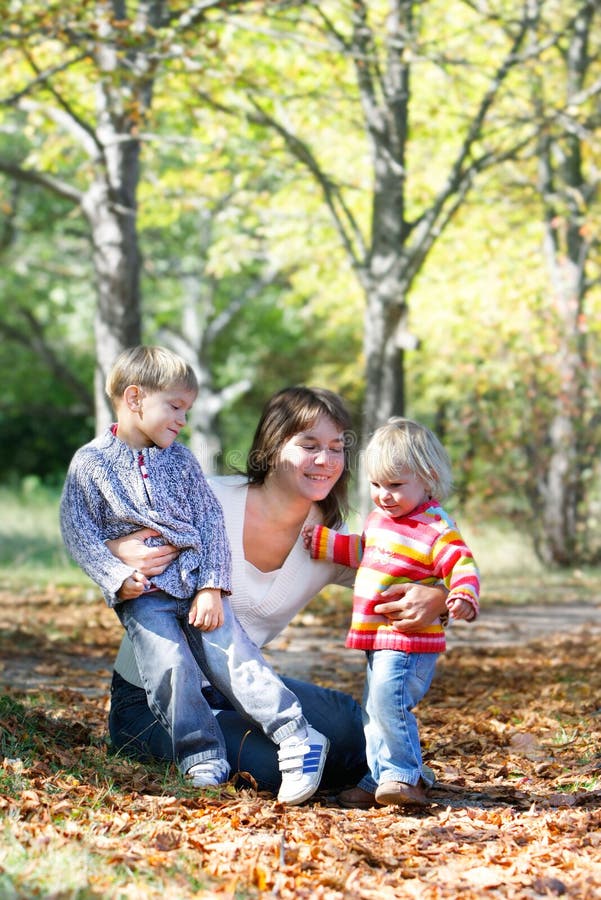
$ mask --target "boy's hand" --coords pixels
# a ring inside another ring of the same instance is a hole
[[[449,614],[452,619],[457,620],[465,620],[469,621],[476,618],[474,608],[469,601],[461,598],[457,598],[450,603],[449,608]]]
[[[311,546],[312,538],[314,530],[315,525],[304,525],[301,531],[304,547],[306,550],[310,550]]]
[[[189,624],[190,624],[202,631],[211,631],[223,625],[224,620],[223,607],[220,589],[215,589],[205,588],[197,593],[192,602],[189,613]]]
[[[137,598],[139,596],[150,587],[150,582],[140,571],[136,570],[132,575],[125,579],[117,593],[117,597],[123,601]]]

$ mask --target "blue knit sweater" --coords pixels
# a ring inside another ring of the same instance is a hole
[[[231,592],[231,555],[221,507],[192,452],[178,442],[165,449],[154,447],[133,450],[110,431],[77,450],[70,464],[60,503],[60,522],[63,539],[71,556],[100,587],[109,606],[114,607],[119,601],[116,595],[122,584],[134,571],[111,554],[104,542],[125,535],[143,527],[154,528],[163,538],[150,539],[155,543],[170,543],[183,550],[161,575],[152,578],[153,585],[176,597],[190,600],[203,587],[219,588],[226,592]],[[148,478],[143,477],[138,457],[141,451]]]

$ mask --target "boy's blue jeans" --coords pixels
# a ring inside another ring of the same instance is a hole
[[[196,763],[217,758],[227,758],[223,734],[202,690],[203,677],[222,693],[241,714],[258,724],[270,740],[277,744],[307,724],[298,699],[281,681],[236,619],[226,598],[223,599],[224,624],[211,632],[203,632],[188,624],[190,601],[177,599],[161,591],[155,591],[118,605],[115,609],[132,642],[149,708],[169,734],[172,744],[172,758],[184,774]]]
[[[373,793],[378,785],[390,781],[398,781],[416,786],[422,776],[422,758],[417,721],[412,710],[427,693],[434,675],[438,653],[409,653],[393,650],[366,651],[367,665],[363,704],[363,718],[368,766],[371,774],[363,778],[359,783],[362,788]]]

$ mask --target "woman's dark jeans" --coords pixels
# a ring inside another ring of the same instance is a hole
[[[322,788],[335,791],[357,783],[367,772],[365,744],[360,706],[347,694],[294,679],[283,677],[283,682],[298,696],[307,722],[330,739],[330,748],[321,784]],[[140,760],[173,761],[172,743],[168,733],[156,719],[148,706],[144,689],[131,684],[114,671],[111,689],[111,707],[109,717],[109,731],[115,750]],[[258,789],[276,793],[280,784],[276,745],[231,707],[227,700],[212,687],[204,689],[205,696],[216,713],[218,722],[225,737],[227,756],[233,772],[248,772],[256,782]]]

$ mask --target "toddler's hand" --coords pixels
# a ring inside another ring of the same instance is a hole
[[[197,593],[192,602],[189,613],[189,624],[190,624],[202,631],[211,631],[223,625],[224,620],[223,607],[220,590],[206,588]]]
[[[306,550],[310,550],[311,546],[312,538],[314,530],[315,525],[304,525],[301,531],[304,547]]]
[[[455,620],[465,620],[470,621],[476,617],[474,608],[469,601],[461,598],[457,598],[449,604],[449,613],[451,618]]]

